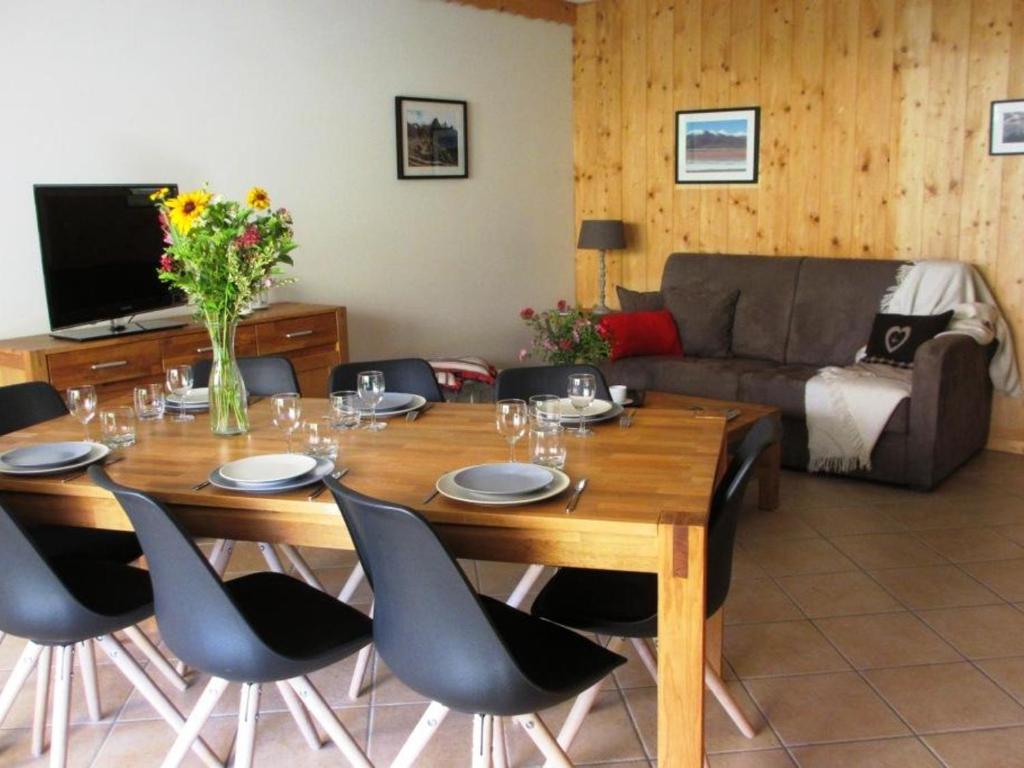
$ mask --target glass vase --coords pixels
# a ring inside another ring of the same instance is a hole
[[[246,388],[235,355],[235,338],[237,321],[208,321],[207,325],[212,347],[213,359],[209,380],[210,427],[214,434],[225,436],[240,435],[249,431],[249,423]]]

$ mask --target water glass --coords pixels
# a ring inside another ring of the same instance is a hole
[[[530,431],[529,440],[531,461],[536,464],[561,469],[564,465],[566,459],[567,451],[564,439],[564,428],[559,425],[540,426],[535,423]]]
[[[178,398],[177,413],[173,420],[177,422],[189,422],[194,420],[194,416],[188,412],[184,406],[187,398],[193,387],[193,371],[191,365],[170,366],[166,371],[166,389]]]
[[[77,387],[69,388],[67,392],[67,403],[69,411],[73,417],[83,425],[86,441],[90,440],[89,428],[88,424],[95,416],[98,398],[95,388],[90,384]]]
[[[274,425],[286,433],[288,453],[292,453],[292,435],[301,422],[301,396],[297,393],[279,393],[272,396],[271,405]]]
[[[343,390],[330,393],[330,400],[334,426],[339,429],[350,430],[359,428],[361,420],[361,400],[358,392],[351,390]]]
[[[338,456],[338,437],[332,423],[332,418],[324,417],[319,419],[307,421],[303,424],[302,429],[305,453],[317,459],[326,458],[333,460]]]
[[[125,406],[106,409],[101,411],[99,417],[103,443],[113,449],[134,445],[136,441],[136,417],[133,408]]]
[[[142,421],[163,419],[166,405],[163,385],[156,383],[134,388],[134,405],[137,418]]]
[[[357,373],[357,390],[364,409],[369,409],[371,417],[370,423],[364,428],[371,431],[383,430],[387,426],[387,422],[378,422],[376,418],[376,408],[383,398],[385,387],[384,374],[380,371],[365,371]]]
[[[557,395],[545,394],[531,396],[529,400],[530,414],[534,425],[544,427],[561,425],[561,401]]]
[[[496,425],[498,432],[509,442],[510,456],[510,462],[515,462],[515,443],[524,436],[529,428],[529,414],[527,402],[520,399],[504,399],[496,402]]]
[[[592,374],[573,374],[569,376],[568,395],[571,404],[578,414],[579,418],[579,429],[573,432],[576,437],[587,437],[593,434],[592,430],[587,428],[584,413],[585,409],[593,402],[596,394],[596,377]]]

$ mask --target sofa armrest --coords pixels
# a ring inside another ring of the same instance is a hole
[[[936,337],[922,345],[915,354],[910,409],[910,426],[907,448],[908,481],[914,488],[929,490],[985,446],[988,436],[992,396],[992,386],[988,370],[989,350],[962,333]]]

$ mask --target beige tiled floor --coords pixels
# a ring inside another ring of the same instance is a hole
[[[1024,766],[1024,458],[987,452],[932,495],[868,484],[784,472],[782,509],[770,514],[747,507],[740,528],[731,594],[726,607],[727,684],[760,731],[751,741],[739,734],[714,700],[708,699],[706,732],[711,768],[840,768],[847,766],[981,768]],[[79,691],[74,691],[71,766],[156,766],[172,740],[171,732],[108,664],[100,669],[105,718],[98,724],[89,723]],[[600,697],[571,754],[577,764],[649,768],[656,762],[656,692],[643,666],[633,657]],[[422,698],[399,683],[376,658],[371,669],[372,684],[355,703],[346,697],[353,659],[316,674],[315,682],[377,766],[388,764],[424,709]],[[256,761],[263,766],[345,765],[332,746],[310,752],[291,721],[276,690],[270,687],[263,696]],[[419,764],[446,768],[469,764],[470,718],[452,714]],[[27,756],[32,692],[24,692],[0,732],[0,766],[36,765]],[[470,579],[486,593],[504,597],[521,573],[521,567],[490,563],[464,563]],[[230,689],[203,735],[222,756],[230,749],[238,691]],[[354,563],[350,554],[308,550],[306,556],[332,591],[340,587]],[[540,762],[521,733],[510,733],[509,748],[513,766],[535,766]],[[22,644],[11,637],[0,646],[0,682],[5,680]],[[264,567],[252,547],[241,547],[231,563],[235,573]],[[204,679],[186,693],[168,693],[183,711],[193,706]],[[569,707],[565,705],[543,715],[557,729]],[[363,588],[355,600],[366,609],[370,593]]]

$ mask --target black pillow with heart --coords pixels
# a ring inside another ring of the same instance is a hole
[[[864,362],[882,363],[904,368],[912,368],[916,351],[921,345],[947,329],[953,314],[951,310],[938,315],[915,315],[877,314],[874,321],[865,356]]]

